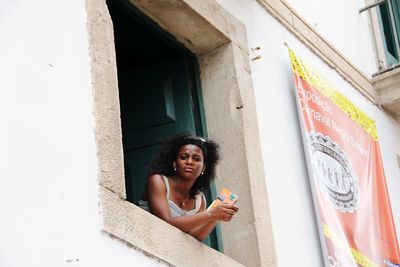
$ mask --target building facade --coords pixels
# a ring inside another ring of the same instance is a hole
[[[294,0],[165,0],[160,1],[128,0],[23,1],[0,1],[0,73],[2,133],[0,208],[2,212],[0,255],[0,266],[157,266],[162,265],[185,266],[324,266],[297,111],[294,86],[287,46],[291,47],[334,84],[336,88],[376,122],[382,156],[395,225],[400,228],[400,128],[399,124],[400,98],[398,59],[397,2],[341,1],[330,2]],[[201,243],[172,226],[140,209],[133,203],[138,182],[127,183],[129,168],[142,159],[139,152],[128,153],[126,147],[132,143],[132,151],[138,151],[162,122],[179,121],[180,103],[191,102],[186,110],[193,111],[189,129],[210,137],[220,143],[222,159],[217,171],[216,188],[228,187],[238,194],[240,211],[231,223],[222,225],[217,236],[220,252]],[[159,74],[172,69],[180,69],[163,83],[160,102],[151,94],[134,95],[123,93],[125,86],[147,78],[144,83],[161,80]],[[190,77],[183,81],[191,91],[187,97],[168,85],[182,77]],[[163,117],[145,117],[156,108],[165,104],[161,110]]]

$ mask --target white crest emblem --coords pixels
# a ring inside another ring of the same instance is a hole
[[[343,151],[329,136],[325,136],[318,132],[310,132],[308,135],[308,143],[311,154],[312,167],[313,175],[316,180],[318,185],[324,196],[328,198],[331,204],[342,212],[353,212],[358,210],[360,195],[357,176],[352,167],[350,162],[347,158]]]

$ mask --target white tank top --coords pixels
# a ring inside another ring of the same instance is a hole
[[[194,209],[187,211],[180,208],[176,203],[171,200],[170,200],[169,196],[170,190],[168,178],[164,176],[162,176],[164,180],[166,186],[167,194],[167,199],[169,204],[171,215],[171,217],[188,216],[196,214],[200,208],[203,200],[204,201],[206,207],[206,200],[203,193],[199,193],[195,195],[195,205]],[[144,201],[145,200],[139,200],[138,206],[143,209],[150,212],[149,205],[148,201]]]

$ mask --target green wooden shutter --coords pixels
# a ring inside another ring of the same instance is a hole
[[[387,2],[384,3],[379,6],[378,11],[380,23],[380,28],[383,35],[383,43],[385,50],[385,54],[387,62],[388,67],[395,65],[399,62],[399,58],[398,51],[396,45],[396,37],[399,41],[400,33],[400,0],[392,0],[391,3]],[[394,26],[392,22],[390,17],[393,13]]]

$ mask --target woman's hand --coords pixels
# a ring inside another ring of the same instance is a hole
[[[223,203],[219,205],[215,207],[214,207],[207,211],[209,214],[212,220],[221,221],[229,221],[232,219],[236,212],[238,212],[239,208],[237,206],[225,203]]]
[[[203,200],[199,210],[196,214],[189,216],[171,217],[169,204],[167,198],[167,191],[163,176],[156,174],[149,176],[146,187],[146,193],[150,208],[151,213],[174,226],[200,240],[204,240],[209,234],[211,232],[218,221],[230,221],[234,215],[238,211],[238,207],[228,204],[222,204],[216,207],[206,211],[206,204]]]
[[[233,217],[235,213],[239,210],[238,207],[233,205],[224,203],[212,208],[208,210],[205,210],[205,203],[202,204],[201,212],[198,213],[198,215],[205,215],[208,221],[208,222],[188,232],[191,235],[199,240],[204,240],[209,234],[213,229],[218,222],[219,221],[230,221]]]

